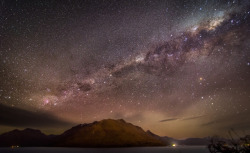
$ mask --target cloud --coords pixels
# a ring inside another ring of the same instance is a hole
[[[192,120],[201,118],[205,116],[206,115],[201,115],[203,116],[198,116],[186,118],[182,119],[183,120]]]
[[[186,120],[192,120],[201,118],[205,116],[206,115],[201,115],[203,116],[198,116],[185,118],[181,119],[182,118],[171,118],[162,120],[159,122],[166,122],[170,121],[181,120],[181,121]]]
[[[171,118],[169,119],[165,119],[158,122],[166,122],[178,120],[178,118]]]
[[[23,127],[59,127],[73,125],[73,123],[70,123],[59,119],[54,116],[44,112],[33,112],[17,108],[10,107],[0,104],[0,125],[10,126]]]

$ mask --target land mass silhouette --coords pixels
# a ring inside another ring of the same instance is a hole
[[[71,128],[63,133],[59,135],[46,135],[39,130],[32,129],[28,128],[23,130],[14,130],[0,135],[0,147],[9,147],[13,146],[30,147],[134,147],[157,146],[166,146],[170,145],[174,143],[185,145],[208,145],[208,139],[204,138],[199,138],[191,139],[193,143],[190,143],[190,139],[184,140],[178,140],[168,137],[161,137],[155,134],[150,131],[145,131],[140,127],[127,122],[122,119],[117,120],[109,119],[105,119],[100,121],[96,121],[92,123],[86,124],[81,124]]]

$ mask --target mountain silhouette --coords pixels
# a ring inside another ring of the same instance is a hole
[[[210,137],[207,137],[203,138],[188,138],[184,140],[180,140],[177,142],[181,145],[208,145],[210,142],[211,138]]]
[[[0,147],[18,146],[30,147],[35,146],[45,146],[49,145],[49,143],[53,136],[48,136],[42,133],[41,131],[28,128],[27,129],[21,130],[14,130],[0,135]]]
[[[56,146],[79,147],[117,147],[140,146],[163,146],[164,144],[163,142],[153,137],[147,133],[141,128],[130,123],[128,123],[121,119],[119,120],[106,119],[98,122],[94,122],[90,124],[82,124],[74,127],[69,130],[65,131],[62,135],[58,136],[55,144]]]
[[[19,130],[14,130],[0,135],[0,147],[7,147],[15,145],[22,146],[39,146],[62,147],[125,147],[148,146],[162,146],[166,145],[165,143],[151,134],[146,132],[141,128],[130,123],[128,123],[121,119],[120,120],[106,119],[101,121],[97,121],[89,124],[81,124],[71,128],[60,135],[53,136],[51,135],[49,136],[42,133],[41,131],[32,129],[26,129],[21,131]]]

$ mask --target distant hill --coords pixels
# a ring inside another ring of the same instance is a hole
[[[178,144],[183,145],[208,145],[210,142],[210,138],[208,137],[204,137],[206,138],[190,138],[183,140],[178,140]]]
[[[191,146],[206,145],[210,144],[211,137],[210,139],[210,137],[200,138],[188,138],[184,140],[180,140],[165,136],[163,137],[161,137],[155,134],[148,130],[147,133],[159,140],[165,143],[165,145],[170,145],[174,144],[181,145],[187,145]]]
[[[157,139],[164,143],[164,144],[168,146],[174,143],[177,143],[172,140],[176,140],[175,139],[168,137],[164,136],[166,137],[161,137],[153,133],[149,130],[148,129],[147,133]]]
[[[146,146],[164,146],[165,143],[151,134],[147,133],[141,128],[130,123],[128,123],[123,120],[117,120],[108,119],[100,121],[87,124],[82,124],[74,127],[64,132],[63,134],[55,136],[48,136],[44,134],[39,130],[27,129],[21,131],[19,130],[14,130],[10,132],[0,135],[0,146],[3,147],[3,146],[8,147],[13,145],[26,146],[40,146],[63,147],[123,147]]]
[[[47,146],[52,137],[46,135],[41,132],[42,131],[26,128],[28,129],[22,130],[15,130],[5,133],[1,135],[0,136],[0,147],[8,147],[13,145],[18,146],[16,145],[23,146]]]
[[[164,143],[170,145],[174,144],[181,145],[193,146],[197,146],[202,145],[202,146],[210,144],[211,137],[210,139],[210,137],[200,138],[189,138],[182,140],[175,139],[170,137],[164,136],[165,137],[160,137],[163,142],[166,142]]]

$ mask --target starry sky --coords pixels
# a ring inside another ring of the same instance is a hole
[[[108,118],[125,120],[162,136],[168,136],[177,138],[198,137],[217,135],[225,136],[231,128],[241,134],[249,134],[250,128],[250,1],[246,0],[128,0],[35,0],[0,0],[0,133],[17,128],[37,128],[48,134],[58,134],[77,124],[91,122]]]

